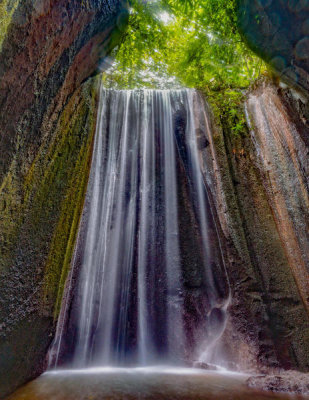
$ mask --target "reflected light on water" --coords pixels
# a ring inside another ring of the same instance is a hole
[[[126,374],[149,374],[180,375],[184,376],[193,375],[213,375],[211,374],[220,375],[226,375],[244,377],[249,376],[242,373],[230,371],[220,367],[219,366],[217,371],[207,371],[203,369],[197,368],[178,368],[174,366],[162,366],[158,365],[156,366],[140,367],[122,368],[109,366],[101,367],[96,367],[81,369],[63,369],[51,370],[44,373],[43,376],[54,375],[78,375],[80,374],[85,375],[108,374],[113,374],[117,375]]]

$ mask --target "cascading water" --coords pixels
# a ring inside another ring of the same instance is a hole
[[[207,135],[208,117],[202,97],[195,90],[155,90],[109,91],[102,88],[92,165],[85,207],[71,273],[54,343],[49,354],[50,367],[68,365],[72,367],[169,364],[181,366],[191,364],[204,354],[206,362],[216,362],[215,345],[224,330],[229,293],[228,284],[222,260],[217,232],[200,166],[202,149],[207,147]]]

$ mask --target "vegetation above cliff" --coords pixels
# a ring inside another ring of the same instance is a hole
[[[170,88],[185,87],[196,88],[206,94],[209,101],[212,105],[215,115],[231,127],[231,131],[237,134],[246,131],[244,114],[242,109],[243,101],[243,92],[254,81],[258,78],[265,68],[264,63],[249,50],[243,41],[237,28],[237,20],[235,8],[235,0],[156,0],[145,2],[133,0],[128,28],[122,38],[121,44],[113,51],[115,60],[113,66],[105,75],[104,81],[107,87],[122,89],[145,88]]]
[[[246,46],[242,41],[236,25],[235,0],[185,0],[181,1],[171,0],[161,0],[144,3],[135,1],[131,11],[129,26],[122,39],[122,43],[115,51],[116,62],[106,79],[106,83],[112,80],[113,84],[123,88],[152,87],[168,87],[183,86],[192,87],[203,90],[217,90],[248,87],[250,83],[258,77],[263,67],[262,63]]]

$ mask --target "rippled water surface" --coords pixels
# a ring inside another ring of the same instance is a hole
[[[305,399],[305,397],[283,395],[257,391],[247,388],[245,382],[247,377],[245,375],[228,373],[206,372],[201,370],[162,368],[143,368],[121,369],[104,368],[70,371],[60,371],[45,373],[39,378],[21,388],[11,396],[8,400],[137,400],[141,399],[154,400],[166,399],[171,400],[236,400],[293,399]]]

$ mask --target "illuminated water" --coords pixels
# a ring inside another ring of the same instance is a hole
[[[42,375],[41,377],[22,388],[7,400],[141,400],[240,400],[271,400],[305,399],[305,397],[297,396],[290,396],[257,391],[247,388],[245,381],[247,376],[238,374],[225,374],[205,372],[193,369],[160,368],[133,368],[129,369],[117,368],[90,369],[74,371],[59,371]]]
[[[225,330],[228,314],[229,288],[204,179],[200,166],[209,136],[209,118],[203,100],[195,90],[154,91],[106,91],[102,90],[93,159],[86,201],[71,272],[68,280],[55,340],[49,354],[50,370],[12,395],[9,400],[226,400],[306,399],[306,397],[277,394],[249,389],[246,383],[247,375],[227,371],[224,367],[226,359],[220,341]],[[222,365],[217,371],[207,371],[191,367],[195,361]]]
[[[222,259],[214,222],[200,165],[200,150],[207,145],[208,116],[201,96],[195,90],[144,90],[122,91],[102,90],[89,186],[82,224],[72,270],[77,270],[77,285],[72,285],[74,279],[70,276],[55,340],[50,355],[50,367],[58,367],[64,364],[72,368],[82,368],[94,366],[150,365],[154,364],[189,365],[199,360],[220,363],[223,354],[218,354],[217,344],[225,328],[229,298],[229,288]]]

